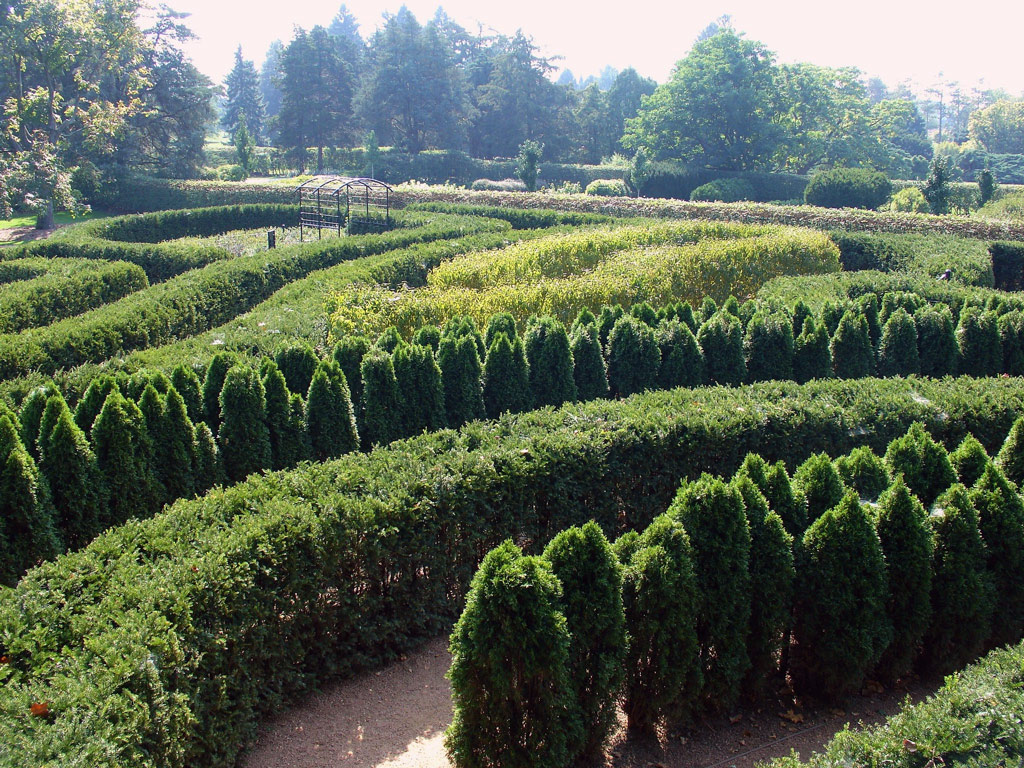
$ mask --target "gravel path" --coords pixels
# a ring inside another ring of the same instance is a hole
[[[247,768],[450,768],[443,749],[443,732],[451,718],[450,687],[444,676],[450,663],[446,638],[437,638],[399,662],[379,671],[366,673],[336,685],[299,707],[264,723],[259,740],[242,765]],[[748,711],[735,718],[704,722],[689,735],[645,741],[627,737],[622,726],[613,739],[604,765],[608,768],[753,768],[758,762],[795,751],[806,755],[821,748],[847,723],[875,723],[896,712],[907,695],[918,701],[935,687],[919,685],[909,690],[878,691],[850,699],[845,710],[805,711],[783,704],[757,712]]]

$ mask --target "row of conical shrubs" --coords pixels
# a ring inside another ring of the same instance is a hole
[[[1024,421],[1017,421],[995,461],[970,435],[950,455],[917,423],[880,457],[865,447],[832,461],[824,453],[810,457],[790,477],[784,465],[748,455],[730,483],[708,475],[683,484],[670,508],[641,532],[626,533],[611,545],[595,522],[556,535],[541,556],[526,556],[510,541],[487,554],[473,581],[464,611],[451,636],[454,718],[445,743],[454,766],[564,766],[600,751],[612,730],[620,702],[632,728],[685,727],[704,714],[729,713],[742,702],[757,703],[787,671],[800,693],[835,702],[860,689],[871,674],[891,684],[916,668],[930,674],[955,671],[986,649],[1024,637],[1024,504],[1017,488],[1024,468]]]

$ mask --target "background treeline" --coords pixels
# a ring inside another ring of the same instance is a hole
[[[733,713],[739,704],[760,705],[787,675],[799,695],[835,703],[860,690],[869,677],[893,684],[916,670],[932,675],[953,672],[989,648],[1018,641],[1024,633],[1024,583],[1020,576],[1024,530],[1024,501],[1018,491],[1024,456],[1024,419],[1016,421],[994,462],[973,435],[948,454],[919,423],[888,445],[882,458],[866,446],[834,459],[824,453],[813,454],[789,475],[786,466],[749,453],[730,482],[708,474],[683,482],[670,506],[643,531],[629,531],[611,544],[595,522],[558,533],[539,556],[526,557],[510,540],[487,554],[478,570],[451,640],[454,714],[445,745],[457,767],[508,761],[558,767],[569,765],[580,756],[598,754],[614,728],[619,700],[632,728],[652,732],[661,724],[684,729],[706,714]]]

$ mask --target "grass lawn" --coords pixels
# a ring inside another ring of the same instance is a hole
[[[100,211],[93,211],[89,213],[75,218],[65,212],[59,212],[55,214],[55,223],[58,225],[63,225],[80,222],[91,219],[110,217],[111,214]],[[23,227],[34,227],[36,223],[36,216],[32,214],[18,216],[5,220],[0,220],[0,229],[9,229]]]

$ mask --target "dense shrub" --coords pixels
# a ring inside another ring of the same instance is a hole
[[[266,409],[265,390],[257,371],[248,366],[236,365],[228,371],[219,397],[222,422],[218,432],[218,440],[226,474],[230,480],[237,481],[245,478],[251,473],[270,468],[272,464],[270,437],[266,422]]]
[[[756,199],[756,193],[749,181],[741,178],[721,178],[703,184],[693,189],[689,196],[690,201],[719,202],[729,203]]]
[[[361,377],[363,384],[363,392],[360,407],[361,412],[360,435],[364,451],[373,447],[386,444],[402,436],[402,426],[401,417],[403,406],[391,356],[383,350],[372,348],[363,359],[361,369]]]
[[[1024,487],[1024,419],[1018,419],[1014,423],[1000,449],[995,461],[998,467],[1002,470],[1006,477],[1020,487]]]
[[[748,381],[756,381],[793,378],[794,337],[792,331],[792,323],[787,313],[755,313],[746,327],[744,342],[744,355]]]
[[[793,482],[806,506],[808,523],[812,523],[828,510],[838,505],[847,491],[832,461],[826,453],[818,453],[806,459],[797,469],[793,477]]]
[[[96,456],[97,465],[108,493],[107,498],[106,513],[101,521],[101,526],[119,525],[132,518],[152,512],[152,470],[147,460],[142,415],[137,405],[115,390],[110,393],[94,423],[91,433],[92,446]]]
[[[403,436],[413,435],[442,428],[446,425],[443,388],[440,369],[430,348],[417,344],[403,344],[393,353],[393,364],[401,408],[401,432]],[[484,377],[486,382],[487,373],[485,368]]]
[[[843,485],[857,492],[861,500],[874,502],[888,488],[891,482],[888,471],[882,459],[868,447],[862,446],[835,460],[834,466]]]
[[[705,365],[702,353],[690,326],[685,321],[675,318],[666,318],[656,329],[656,338],[659,346],[661,363],[658,374],[658,386],[665,389],[681,386],[695,387],[705,383]],[[686,304],[686,310],[691,308]]]
[[[525,334],[524,347],[529,368],[529,377],[531,400],[534,408],[549,405],[557,406],[576,399],[572,354],[567,333],[564,325],[552,317],[542,317],[530,325]]]
[[[982,311],[975,307],[965,307],[960,314],[956,335],[961,370],[970,371],[974,375],[990,376],[998,374],[1002,365],[1002,351],[996,315],[992,312]]]
[[[804,321],[801,332],[794,342],[793,363],[793,378],[802,384],[815,379],[832,377],[832,362],[830,348],[830,341],[826,328],[816,323],[813,317],[807,317]]]
[[[578,398],[583,401],[607,397],[609,393],[607,367],[603,356],[597,331],[594,325],[584,325],[576,329],[572,334],[571,346],[574,380]]]
[[[313,458],[322,461],[359,449],[360,438],[352,400],[345,376],[338,364],[332,361],[324,361],[319,364],[310,384],[305,406],[305,422]]]
[[[607,342],[608,374],[608,382],[612,395],[619,397],[625,397],[657,386],[661,360],[661,356],[654,330],[649,325],[627,314],[616,321]]]
[[[620,179],[596,179],[588,184],[585,189],[585,194],[592,195],[610,197],[620,197],[627,196],[629,192],[624,181]]]
[[[958,347],[952,316],[947,305],[926,306],[914,312],[914,318],[917,329],[919,369],[923,376],[939,377],[956,373],[958,363]]]
[[[878,348],[877,371],[879,376],[908,375],[917,373],[920,366],[919,361],[917,330],[913,318],[905,309],[899,308],[889,316],[885,323]]]
[[[981,443],[971,434],[964,438],[956,449],[949,454],[950,463],[953,468],[959,482],[968,488],[974,486],[984,473],[991,460]]]
[[[365,337],[356,335],[346,335],[341,337],[335,346],[331,358],[340,366],[350,391],[350,395],[353,403],[361,403],[362,395],[362,382],[360,372],[363,358],[371,346],[370,340]],[[414,340],[414,344],[420,342]]]
[[[284,377],[289,391],[304,394],[308,392],[312,378],[320,362],[319,358],[311,347],[306,343],[284,345],[275,354],[274,361]]]
[[[1012,291],[1019,291],[1024,290],[1024,247],[1019,243],[999,241],[989,244],[989,252],[991,256],[994,287],[999,290]]]
[[[700,326],[696,337],[704,358],[706,374],[711,383],[734,385],[741,384],[747,374],[743,350],[743,328],[739,320],[726,312],[717,312]]]
[[[455,339],[448,335],[441,338],[437,356],[437,361],[441,371],[444,394],[446,419],[449,426],[456,427],[474,419],[482,418],[485,414],[481,381],[481,366],[475,341],[472,336],[465,336]]]
[[[835,375],[840,378],[857,378],[871,375],[874,370],[874,356],[866,320],[862,313],[850,310],[843,314],[830,342],[830,354]]]
[[[902,475],[911,492],[915,494],[927,508],[931,505],[940,494],[956,482],[956,475],[950,463],[949,456],[945,449],[926,432],[922,423],[916,421],[905,435],[891,442],[886,450],[884,459],[892,476]]]
[[[884,174],[863,169],[845,168],[838,168],[820,172],[812,177],[806,188],[804,198],[808,204],[829,208],[858,208],[877,209],[888,200],[892,190],[891,183]]]

